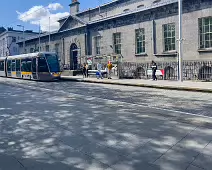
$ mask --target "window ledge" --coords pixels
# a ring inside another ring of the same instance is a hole
[[[177,51],[167,51],[169,52],[164,52],[160,54],[153,54],[156,56],[177,56],[178,52],[177,54]]]
[[[207,48],[203,49],[198,49],[198,52],[201,52],[199,53],[204,52],[212,52],[212,48]]]
[[[136,57],[145,56],[147,56],[147,53],[138,53],[140,54],[135,54]]]

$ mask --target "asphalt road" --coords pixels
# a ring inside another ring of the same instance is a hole
[[[0,170],[17,170],[21,169],[34,170],[61,170],[65,169],[76,170],[138,170],[142,169],[149,170],[198,170],[211,168],[212,156],[212,133],[211,126],[206,127],[198,124],[198,120],[203,116],[206,118],[212,117],[212,98],[210,94],[189,92],[163,90],[133,87],[91,84],[75,82],[53,82],[49,83],[0,78]],[[196,122],[181,121],[189,117],[197,117]]]

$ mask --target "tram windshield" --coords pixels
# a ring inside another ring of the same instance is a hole
[[[45,54],[46,60],[47,60],[50,71],[51,72],[60,72],[60,69],[57,55],[55,54]]]

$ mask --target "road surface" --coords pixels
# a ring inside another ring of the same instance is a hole
[[[75,82],[57,82],[49,83],[0,78],[0,170],[67,170],[142,170],[192,170],[211,169],[212,165],[212,133],[211,124],[198,123],[204,118],[209,120],[212,115],[212,99],[211,94],[176,91],[149,89],[144,88],[91,84]],[[191,121],[187,118],[195,118],[195,121]]]

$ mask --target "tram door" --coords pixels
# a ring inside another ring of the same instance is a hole
[[[32,58],[32,75],[33,79],[38,79],[37,74],[37,58]]]

